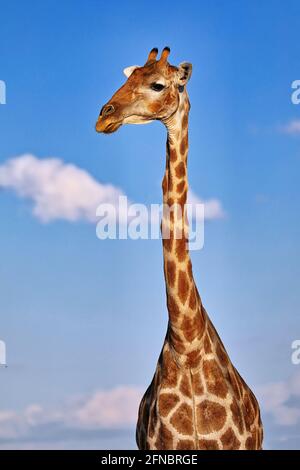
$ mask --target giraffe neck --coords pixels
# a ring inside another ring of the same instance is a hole
[[[186,213],[186,206],[188,188],[187,167],[188,141],[188,118],[190,106],[187,93],[185,89],[180,95],[179,105],[175,114],[165,121],[168,133],[167,144],[166,167],[162,185],[163,191],[164,211],[162,223],[163,241],[164,270],[169,320],[168,338],[175,351],[180,354],[189,354],[199,348],[199,342],[202,338],[205,327],[205,316],[194,280],[188,245],[188,223]]]

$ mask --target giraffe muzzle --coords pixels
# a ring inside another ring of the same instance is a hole
[[[95,128],[97,132],[102,133],[111,133],[116,131],[122,124],[121,120],[117,117],[117,119],[115,114],[116,112],[116,107],[111,104],[107,104],[102,107]]]

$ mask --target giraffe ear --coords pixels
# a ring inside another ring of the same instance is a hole
[[[192,72],[192,64],[187,62],[182,62],[178,67],[179,84],[181,85],[185,85],[189,80],[191,76]]]
[[[130,66],[124,69],[123,71],[126,77],[129,78],[131,74],[132,74],[134,70],[140,67],[141,66],[135,65],[131,66]]]

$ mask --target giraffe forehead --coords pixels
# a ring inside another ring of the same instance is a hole
[[[165,80],[169,81],[173,79],[178,71],[177,67],[168,64],[164,66],[165,67],[160,66],[158,62],[154,62],[154,63],[146,65],[142,67],[136,68],[130,77],[129,76],[128,82],[131,84],[149,83],[154,81]]]

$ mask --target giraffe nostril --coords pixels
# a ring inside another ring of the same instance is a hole
[[[110,104],[108,105],[103,106],[103,107],[100,112],[100,116],[104,117],[111,114],[115,111],[115,109],[113,105]]]

